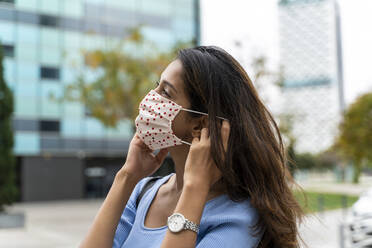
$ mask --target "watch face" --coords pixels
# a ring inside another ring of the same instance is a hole
[[[174,232],[178,232],[182,230],[184,226],[185,220],[184,216],[180,214],[174,214],[168,218],[168,226],[170,230],[170,231]]]

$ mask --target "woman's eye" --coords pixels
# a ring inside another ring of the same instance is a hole
[[[162,92],[169,98],[170,96],[163,88]]]
[[[162,91],[162,95],[163,93],[166,97],[167,95],[167,99],[168,98],[172,97],[168,94],[168,92],[163,89],[162,89],[161,93]],[[160,83],[158,82],[160,81],[156,81],[155,84],[156,87],[158,87]]]

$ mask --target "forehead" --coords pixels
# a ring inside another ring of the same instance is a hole
[[[161,80],[165,80],[172,84],[176,89],[179,93],[183,92],[183,81],[181,76],[182,74],[182,63],[178,60],[176,59],[169,64],[162,73],[161,76]]]

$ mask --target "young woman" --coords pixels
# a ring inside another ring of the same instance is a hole
[[[196,247],[200,248],[209,247],[300,247],[297,226],[303,214],[290,189],[292,181],[286,165],[286,158],[281,137],[275,121],[260,99],[248,75],[237,61],[225,51],[215,46],[200,46],[181,50],[177,56],[162,73],[161,78],[155,89],[150,91],[141,102],[139,114],[135,121],[137,130],[130,144],[126,162],[117,174],[110,190],[98,213],[90,230],[79,247]],[[137,207],[136,200],[143,187],[150,177],[160,166],[169,151],[175,165],[175,172],[156,180],[155,184],[145,193]],[[160,149],[156,156],[152,151]]]

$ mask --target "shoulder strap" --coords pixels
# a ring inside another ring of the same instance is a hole
[[[152,177],[146,182],[138,196],[136,200],[136,208],[137,208],[141,199],[146,192],[147,191],[151,188],[156,181],[158,179],[163,177],[161,176],[155,176],[153,177]]]

